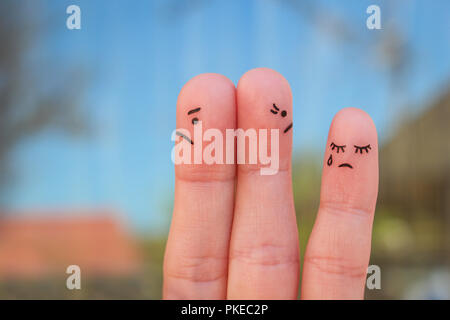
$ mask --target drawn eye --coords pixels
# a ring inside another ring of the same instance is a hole
[[[368,151],[372,149],[371,148],[370,143],[369,145],[361,147],[359,146],[354,145],[355,149],[355,153],[358,153],[359,150],[360,154],[362,154],[364,149],[366,152],[366,153],[370,152]]]
[[[345,152],[344,148],[347,146],[345,145],[340,146],[336,145],[333,141],[330,145],[330,147],[333,149],[331,150],[338,149],[336,150],[338,154],[341,149],[343,153]]]
[[[194,125],[199,121],[198,118],[196,118],[196,117],[192,119],[192,124]]]
[[[278,114],[278,113],[280,109],[274,104],[273,105],[273,109],[270,109],[270,113],[271,112],[274,114]]]

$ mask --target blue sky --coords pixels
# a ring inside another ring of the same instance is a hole
[[[184,83],[197,74],[211,72],[224,74],[236,84],[243,73],[255,67],[270,67],[282,73],[291,84],[294,98],[294,147],[296,153],[311,151],[321,154],[331,119],[339,109],[349,106],[364,108],[374,119],[382,141],[392,133],[399,118],[405,114],[414,115],[450,80],[450,2],[446,1],[379,1],[313,1],[319,5],[319,21],[330,21],[327,14],[336,14],[348,25],[351,33],[357,35],[358,42],[342,42],[331,32],[322,30],[298,9],[283,0],[223,1],[127,1],[123,0],[81,1],[24,1],[30,5],[35,15],[49,22],[47,33],[42,35],[33,53],[33,61],[44,59],[51,62],[43,76],[43,81],[58,79],[62,66],[81,66],[89,75],[86,90],[80,93],[81,106],[88,116],[94,130],[88,138],[73,139],[53,130],[47,130],[23,142],[13,153],[13,167],[18,173],[18,179],[10,189],[7,204],[11,209],[30,211],[37,209],[113,208],[133,227],[153,233],[166,232],[173,192],[173,165],[170,159],[172,144],[170,136],[175,126],[175,111],[177,95]],[[390,22],[395,25],[409,47],[411,62],[406,69],[404,90],[392,89],[386,69],[377,57],[376,43],[389,29]],[[66,6],[78,3],[82,12],[82,30],[66,30]],[[367,30],[366,25],[366,8],[373,3],[380,5],[383,30]]]

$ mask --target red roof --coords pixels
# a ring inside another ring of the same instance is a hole
[[[116,219],[109,217],[84,217],[40,218],[5,218],[0,220],[0,277],[38,277],[46,275],[57,275],[66,276],[66,268],[70,265],[79,265],[82,274],[109,275],[127,275],[138,271],[139,261],[137,249],[131,238]]]

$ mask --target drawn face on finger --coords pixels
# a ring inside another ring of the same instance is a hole
[[[197,107],[192,109],[191,109],[187,112],[187,116],[192,124],[192,126],[194,126],[200,121],[199,118],[199,114],[197,114],[201,111],[201,107]],[[184,134],[179,131],[176,131],[176,134],[181,137],[187,141],[191,144],[194,144],[193,140]]]
[[[288,114],[286,110],[280,110],[280,108],[274,103],[273,102],[272,107],[270,110],[271,113],[277,116],[281,116],[283,118],[289,119]],[[285,134],[292,128],[293,124],[292,120],[288,120],[287,122],[287,126],[283,129],[283,133]]]
[[[324,154],[321,194],[321,200],[336,203],[345,203],[350,206],[361,209],[364,208],[372,210],[372,203],[377,194],[377,188],[372,186],[378,182],[378,142],[376,128],[371,118],[367,113],[360,109],[350,107],[342,109],[334,116],[331,123]]]
[[[329,147],[330,149],[330,154],[327,161],[327,166],[332,166],[335,162],[338,168],[343,168],[354,169],[355,161],[351,161],[355,159],[354,156],[364,156],[364,154],[368,154],[371,149],[371,145],[369,144],[361,146],[353,145],[353,149],[347,151],[348,153],[353,151],[353,155],[348,156],[344,155],[345,151],[346,153],[347,145],[340,145],[332,141]]]

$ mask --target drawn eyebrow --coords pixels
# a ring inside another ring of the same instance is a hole
[[[193,109],[187,112],[189,113],[186,114],[190,115],[194,113],[198,112],[202,109],[199,107],[194,109]]]
[[[332,149],[333,151],[336,147],[337,148],[337,152],[338,154],[341,149],[343,153],[344,152],[345,152],[344,148],[347,146],[345,145],[340,146],[336,145],[333,141],[330,145],[330,146]]]
[[[359,151],[361,155],[363,152],[363,150],[365,150],[367,154],[371,148],[370,144],[366,145],[368,146],[362,146],[362,147],[354,145],[355,149],[355,153],[357,153]]]
[[[279,108],[275,106],[277,105],[273,104],[273,108],[276,110],[270,109],[270,113],[271,112],[274,114],[278,114]]]

